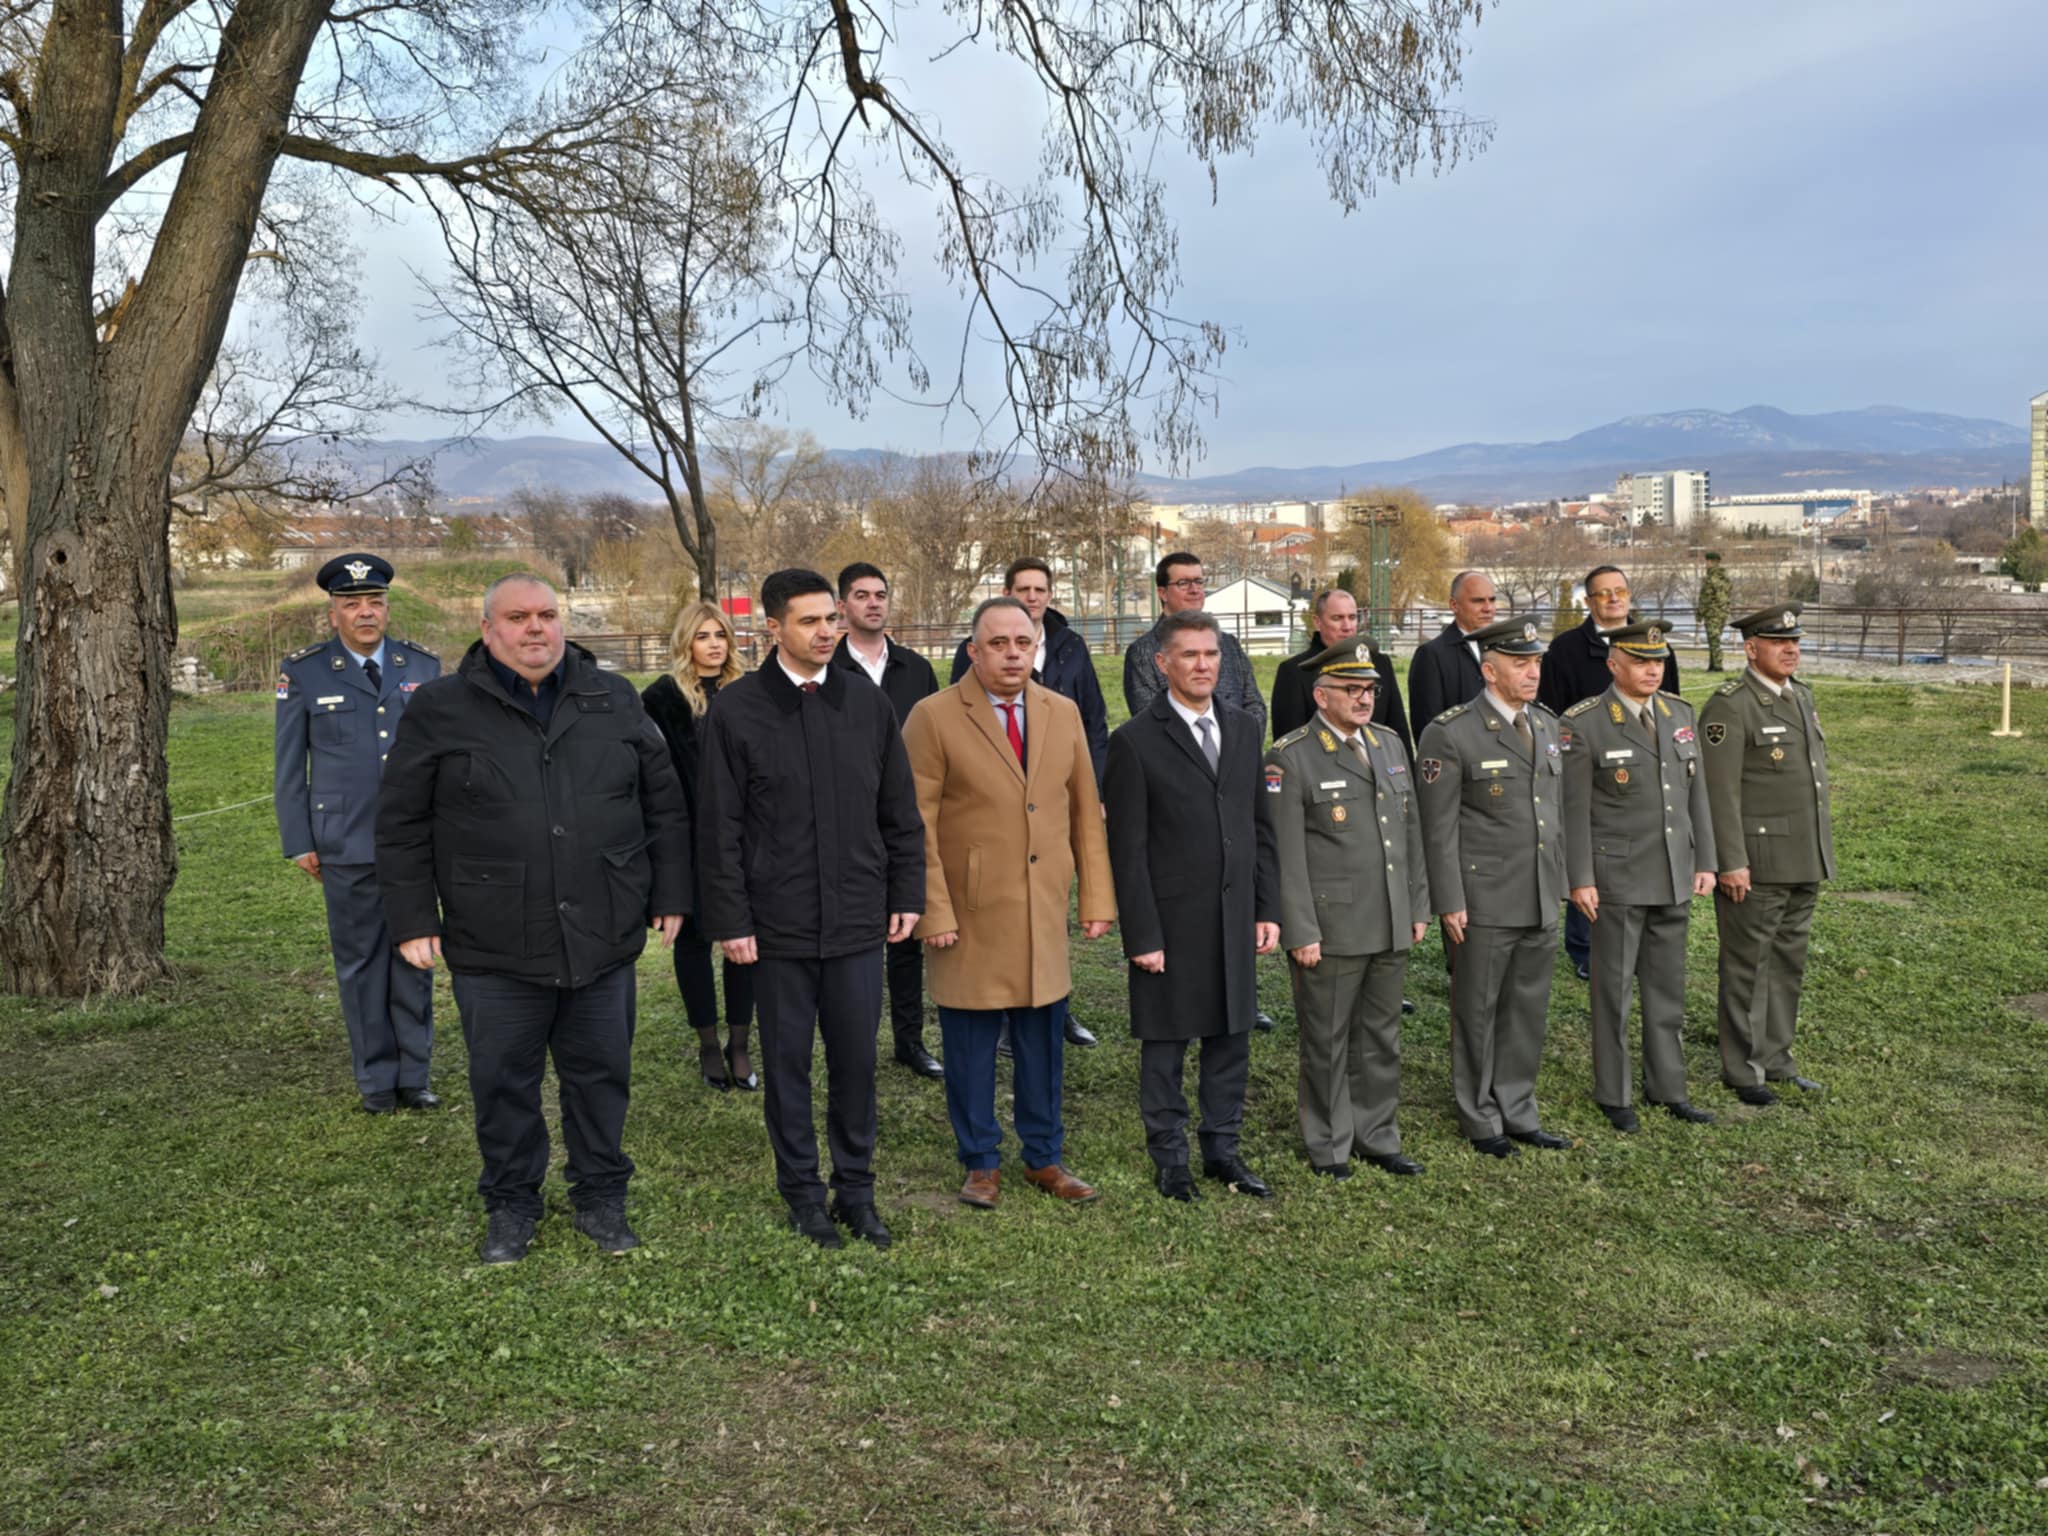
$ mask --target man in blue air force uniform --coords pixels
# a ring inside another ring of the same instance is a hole
[[[432,1039],[431,974],[403,963],[387,930],[374,866],[374,826],[383,762],[414,689],[440,675],[440,662],[432,652],[386,635],[392,565],[373,554],[341,554],[322,567],[315,579],[328,594],[333,637],[286,657],[276,684],[275,806],[284,856],[322,884],[340,999],[362,1106],[370,1114],[439,1104],[428,1083]]]

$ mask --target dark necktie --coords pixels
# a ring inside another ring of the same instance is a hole
[[[820,690],[820,685],[816,680],[803,682],[800,686],[802,691],[808,694],[817,694]]]
[[[364,664],[364,670],[374,690],[381,691],[381,670],[375,658],[367,660]]]
[[[1021,767],[1025,761],[1025,748],[1017,716],[1019,705],[1014,703],[1005,703],[998,706],[1004,711],[1007,737]]]

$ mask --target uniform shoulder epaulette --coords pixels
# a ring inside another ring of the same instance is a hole
[[[1433,718],[1432,723],[1440,723],[1448,721],[1466,712],[1470,708],[1469,704],[1462,703],[1446,709]]]
[[[1529,706],[1554,719],[1558,717],[1556,712],[1538,701],[1531,701]]]
[[[325,649],[327,642],[323,640],[308,646],[287,656],[286,662],[296,662],[312,656]]]
[[[398,645],[418,654],[439,660],[438,653],[416,642],[406,639],[393,637]]]
[[[1311,727],[1305,724],[1286,734],[1273,743],[1274,750],[1282,749],[1293,745],[1307,737]]]
[[[1595,708],[1600,703],[1600,696],[1594,695],[1582,700],[1567,708],[1564,714],[1565,718],[1574,718]]]
[[[1717,696],[1725,697],[1735,695],[1740,689],[1741,681],[1738,677],[1720,686],[1716,691]]]

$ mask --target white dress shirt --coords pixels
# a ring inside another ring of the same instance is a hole
[[[1211,735],[1220,752],[1221,734],[1220,719],[1211,702],[1211,706],[1199,712],[1189,708],[1169,689],[1166,694],[1171,707],[1187,725],[1199,748],[1202,744],[1202,734],[1196,725],[1197,720],[1207,719],[1210,723]]]

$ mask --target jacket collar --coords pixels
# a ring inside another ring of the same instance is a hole
[[[1168,688],[1162,686],[1149,707],[1149,714],[1160,723],[1169,739],[1184,752],[1207,774],[1216,777],[1196,743],[1194,733],[1176,711]],[[1219,725],[1230,724],[1235,729],[1244,728],[1237,719],[1225,719],[1223,703],[1212,696],[1211,710]]]
[[[827,671],[837,668],[861,668],[861,661],[852,653],[849,636],[843,634],[828,662]],[[884,670],[892,669],[902,665],[899,653],[902,648],[885,632],[884,639]]]
[[[755,671],[769,699],[786,713],[793,713],[800,705],[804,695],[779,663],[776,655],[772,652]],[[836,710],[841,709],[847,693],[846,668],[859,665],[849,657],[842,667],[831,664],[837,659],[836,653],[817,678],[820,685],[818,698]]]
[[[1025,743],[1026,763],[1019,765],[993,701],[971,669],[953,689],[961,698],[970,718],[1020,782],[1028,783],[1042,761],[1044,744],[1041,738],[1047,719],[1043,689],[1027,680],[1019,699],[1024,706],[1023,732]]]

